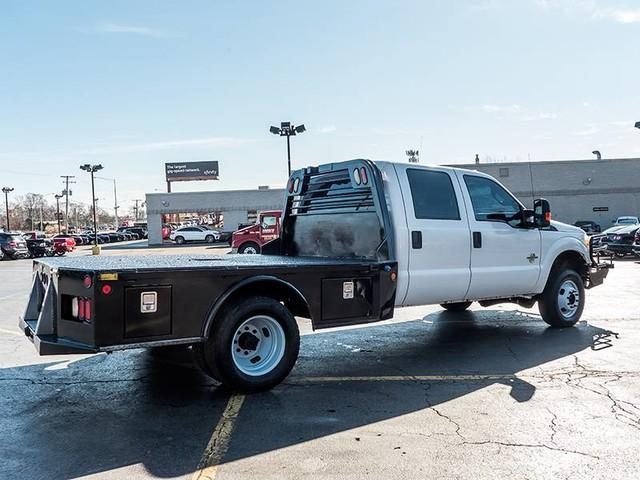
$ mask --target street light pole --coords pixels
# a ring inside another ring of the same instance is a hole
[[[290,122],[282,122],[280,127],[271,126],[269,131],[273,134],[281,136],[286,136],[287,142],[287,150],[288,172],[288,176],[292,175],[291,174],[291,164],[290,141],[290,137],[303,132],[307,130],[304,125],[295,126]]]
[[[6,220],[6,227],[8,232],[10,232],[10,220],[9,216],[8,197],[8,193],[12,192],[15,188],[8,187],[4,187],[3,186],[2,191],[5,195]]]
[[[93,207],[93,215],[94,237],[94,246],[92,249],[93,255],[98,255],[100,251],[97,234],[97,222],[96,205],[95,190],[94,173],[104,168],[100,164],[94,165],[88,164],[80,165],[80,169],[89,172],[91,175],[92,203]]]
[[[59,204],[59,199],[63,197],[64,195],[59,194],[55,194],[54,196],[56,200],[56,216],[57,222],[58,234],[61,234],[60,213]]]

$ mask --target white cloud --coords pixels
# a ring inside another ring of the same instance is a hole
[[[589,107],[591,106],[590,102],[586,101],[583,101],[582,105],[585,107]]]
[[[516,104],[508,105],[502,105],[486,104],[481,106],[482,110],[488,113],[516,113],[521,111],[521,106]]]
[[[336,131],[337,129],[335,125],[327,125],[318,129],[318,132],[322,134],[331,133]]]
[[[633,127],[634,123],[633,121],[629,120],[622,120],[620,121],[615,121],[609,122],[610,125],[616,127]]]
[[[623,24],[640,23],[640,9],[631,10],[621,9],[602,9],[596,8],[593,14],[593,18],[605,18],[612,19],[617,22]]]
[[[164,38],[170,36],[165,32],[157,29],[141,26],[125,25],[108,22],[103,22],[90,29],[91,31],[101,33],[130,34],[149,37]]]
[[[244,145],[255,142],[255,139],[228,137],[210,137],[208,138],[187,139],[135,144],[106,146],[87,150],[79,153],[96,155],[105,154],[118,153],[139,152],[167,150],[177,148],[202,147],[215,148],[230,148]]]
[[[590,125],[589,127],[584,130],[579,131],[574,133],[574,135],[581,136],[588,136],[593,135],[601,131],[600,130],[600,129],[594,125]]]
[[[604,19],[605,20],[612,20],[618,23],[625,24],[640,23],[640,9],[624,8],[602,7],[598,0],[534,0],[534,3],[541,8],[546,10],[559,9],[563,11],[566,15],[580,16],[596,20]]]

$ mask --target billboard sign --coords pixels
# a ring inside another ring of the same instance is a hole
[[[199,161],[195,162],[165,163],[166,178],[166,182],[203,180],[217,180],[219,172],[218,161]]]

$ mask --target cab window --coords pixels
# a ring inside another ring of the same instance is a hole
[[[274,216],[267,216],[262,218],[261,228],[270,228],[275,226],[278,219]]]
[[[407,175],[410,187],[414,210],[415,218],[420,219],[447,220],[460,220],[460,217],[456,195],[450,177],[447,173],[439,171],[416,169],[407,169]]]
[[[513,226],[518,226],[522,221],[520,216],[521,206],[507,190],[491,179],[470,175],[463,175],[472,203],[476,221],[502,221],[508,223]]]

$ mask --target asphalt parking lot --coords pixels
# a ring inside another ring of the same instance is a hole
[[[507,304],[458,314],[444,312],[438,307],[420,307],[398,310],[394,320],[364,327],[311,332],[307,321],[300,320],[302,338],[300,359],[288,380],[271,392],[246,397],[227,392],[194,368],[184,348],[167,355],[152,351],[138,350],[91,356],[39,357],[16,325],[30,286],[31,260],[0,262],[0,470],[0,478],[58,479],[67,478],[117,479],[176,478],[256,479],[345,478],[568,479],[637,479],[640,475],[640,295],[640,263],[636,260],[619,261],[603,286],[589,291],[583,319],[575,328],[550,330],[536,312]],[[104,249],[104,254],[148,252],[141,244],[131,243],[130,248]],[[194,250],[224,254],[229,249],[191,246],[171,253]],[[165,248],[147,250],[152,253],[168,253]]]

